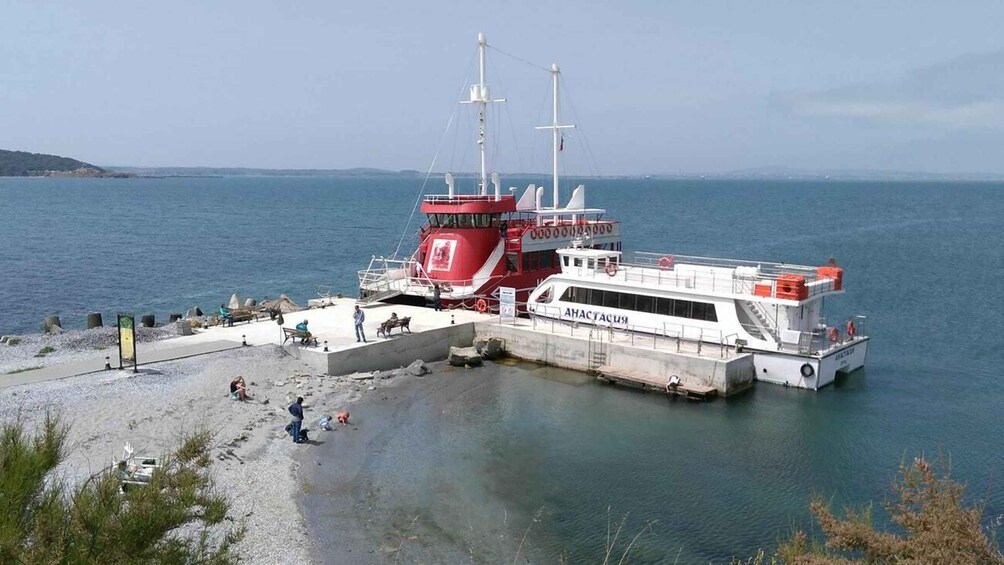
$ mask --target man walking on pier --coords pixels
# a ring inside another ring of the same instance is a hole
[[[438,283],[434,285],[433,294],[433,305],[435,311],[442,311],[441,300],[441,289]]]
[[[356,305],[353,316],[357,341],[358,342],[366,342],[363,326],[365,316],[358,305]]]

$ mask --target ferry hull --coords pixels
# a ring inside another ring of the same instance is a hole
[[[833,383],[838,373],[849,373],[864,366],[866,358],[868,341],[868,337],[859,337],[829,351],[824,355],[810,356],[778,351],[754,351],[754,362],[757,380],[785,386],[816,390]]]

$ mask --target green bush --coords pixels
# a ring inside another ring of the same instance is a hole
[[[0,430],[0,563],[39,564],[60,563],[89,564],[129,563],[181,565],[186,564],[229,564],[237,561],[230,549],[243,534],[243,529],[232,525],[226,499],[215,493],[208,471],[210,434],[201,432],[183,438],[177,450],[165,460],[147,485],[121,492],[119,481],[113,473],[104,471],[72,489],[49,475],[64,458],[68,428],[55,416],[47,415],[41,429],[31,438],[20,421],[4,424]]]
[[[34,357],[40,358],[45,356],[48,354],[56,351],[55,347],[49,346],[45,346],[36,353]]]

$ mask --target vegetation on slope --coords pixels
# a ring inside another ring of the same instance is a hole
[[[61,563],[86,564],[137,563],[184,565],[196,563],[214,565],[237,562],[230,546],[243,534],[241,529],[233,527],[226,499],[215,492],[209,474],[209,433],[203,432],[184,438],[179,447],[154,474],[149,484],[122,492],[117,478],[112,472],[104,472],[75,487],[68,487],[52,472],[64,458],[67,429],[56,417],[49,416],[33,437],[27,433],[22,422],[7,423],[0,427],[0,563],[41,564]]]
[[[106,172],[102,168],[70,158],[44,154],[40,154],[18,151],[0,150],[0,176],[47,176],[56,173],[69,174],[73,173],[82,176],[94,176]]]

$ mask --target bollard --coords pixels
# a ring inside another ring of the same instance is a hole
[[[141,317],[141,325],[144,327],[154,327],[155,323],[155,316],[152,314],[146,314]]]
[[[87,320],[86,325],[87,329],[93,329],[98,328],[103,326],[102,315],[99,313],[89,313],[87,316]]]
[[[110,358],[111,357],[107,356],[105,358],[105,370],[111,370],[112,368],[110,364]]]
[[[169,314],[169,323],[172,323],[182,319],[182,315],[177,313],[171,313],[173,314]]]
[[[326,339],[324,342],[324,347],[323,351],[326,352],[328,352],[329,351],[328,346],[328,342]]]
[[[43,327],[45,333],[57,333],[62,330],[59,316],[49,316],[44,318]]]
[[[450,324],[453,325],[455,324],[454,315],[451,314],[451,320]]]
[[[246,335],[242,335],[242,346],[247,347],[248,345],[246,341]]]

